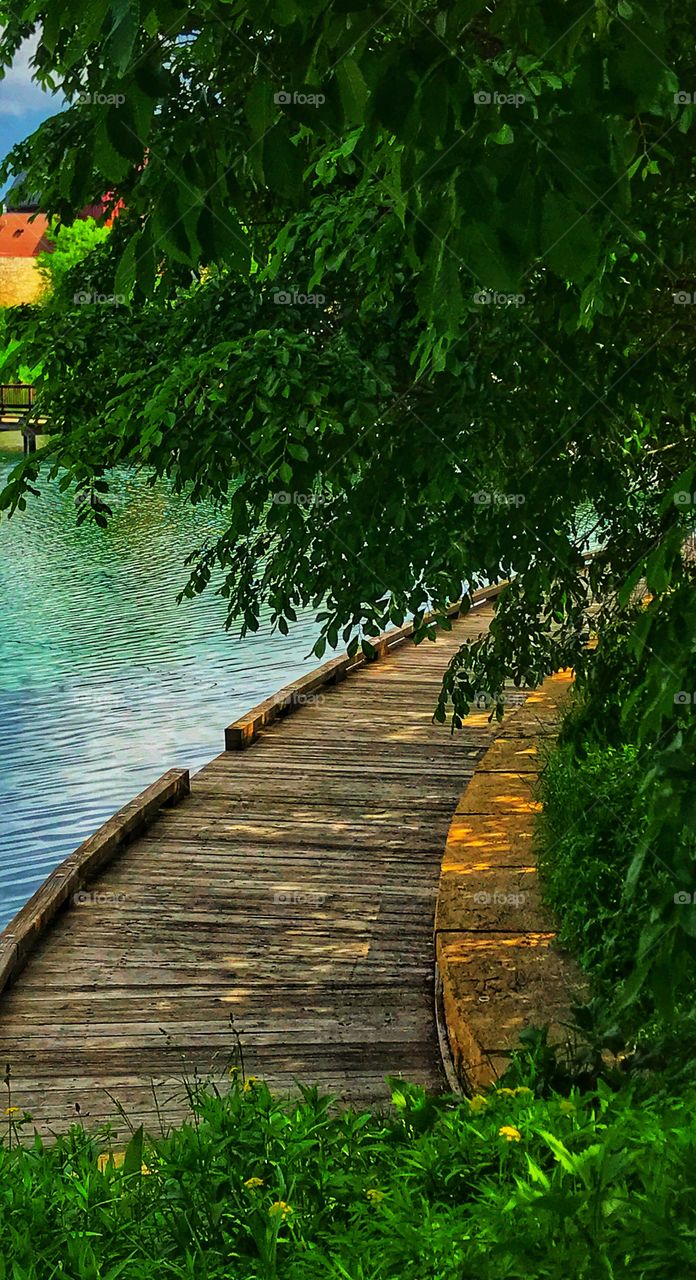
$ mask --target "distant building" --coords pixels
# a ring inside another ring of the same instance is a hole
[[[23,190],[25,175],[21,172],[15,179],[4,200],[4,211],[0,213],[0,307],[36,302],[45,286],[37,267],[36,258],[41,253],[52,250],[52,246],[46,237],[49,219],[40,211],[39,197]],[[108,208],[109,198],[105,197],[101,201],[85,208],[80,214],[80,218],[102,218]],[[105,222],[109,226],[122,206],[120,201]]]
[[[38,213],[32,222],[30,213],[12,212],[0,214],[0,305],[7,306],[34,302],[40,295],[45,285],[37,267],[36,258],[38,254],[49,249],[49,244],[45,237],[48,221],[44,215]]]
[[[51,246],[46,237],[48,219],[39,210],[38,198],[22,192],[23,174],[19,174],[5,199],[5,211],[0,214],[0,307],[35,302],[44,288],[44,283],[38,271],[36,260],[38,254],[50,250]]]

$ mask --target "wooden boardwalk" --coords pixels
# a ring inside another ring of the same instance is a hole
[[[0,432],[17,432],[22,434],[25,453],[36,452],[36,435],[48,434],[46,419],[35,420],[29,423],[28,418],[34,406],[35,395],[33,386],[26,384],[0,384]]]
[[[185,1113],[181,1074],[223,1071],[233,1047],[230,1014],[242,1039],[246,1069],[282,1092],[292,1091],[294,1079],[323,1086],[350,1103],[374,1103],[386,1099],[385,1074],[399,1074],[437,1090],[443,1084],[433,1012],[433,919],[439,872],[450,819],[473,767],[494,734],[484,711],[471,716],[463,733],[455,736],[431,719],[443,669],[464,638],[485,630],[493,607],[485,603],[433,643],[407,644],[310,698],[306,705],[265,729],[249,750],[224,752],[193,777],[190,796],[161,816],[88,886],[87,900],[70,903],[50,926],[12,986],[0,996],[0,1066],[11,1064],[12,1104],[30,1111],[40,1132],[60,1132],[80,1113],[89,1125],[118,1117],[117,1101],[134,1124],[158,1125],[152,1081],[165,1122]]]

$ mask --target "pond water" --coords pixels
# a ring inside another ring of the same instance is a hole
[[[126,472],[118,477],[110,501],[115,513],[107,531],[76,525],[74,496],[52,484],[21,513],[0,523],[0,925],[1,929],[56,865],[111,814],[171,766],[198,768],[224,748],[224,728],[230,721],[292,679],[319,665],[307,655],[319,630],[310,613],[301,617],[288,638],[272,633],[267,615],[259,632],[243,641],[223,628],[224,602],[212,592],[177,606],[175,596],[188,578],[183,559],[217,526],[214,511],[193,507],[161,485],[152,490],[143,479]],[[0,451],[0,489],[18,455]]]

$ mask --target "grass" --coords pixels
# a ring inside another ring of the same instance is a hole
[[[468,1101],[427,1097],[421,1090],[394,1082],[392,1111],[385,1115],[336,1111],[315,1090],[305,1090],[297,1104],[281,1104],[259,1082],[234,1080],[226,1096],[204,1087],[195,1091],[193,1121],[151,1144],[136,1132],[126,1150],[109,1154],[108,1137],[91,1138],[78,1128],[49,1147],[20,1145],[21,1114],[8,1117],[16,1142],[0,1151],[0,1205],[3,1218],[1,1280],[117,1280],[237,1280],[513,1280],[595,1280],[693,1274],[696,1269],[696,1118],[686,1098],[636,1104],[629,1089],[537,1097],[529,1087],[503,1088]]]

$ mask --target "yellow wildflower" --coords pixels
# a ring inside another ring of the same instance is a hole
[[[99,1155],[97,1165],[99,1172],[103,1172],[110,1163],[115,1168],[119,1168],[124,1164],[126,1151],[121,1152],[105,1152]]]
[[[291,1206],[287,1203],[281,1200],[273,1203],[269,1208],[269,1215],[273,1218],[281,1218],[281,1220],[285,1220],[293,1211]]]
[[[14,1106],[12,1106],[5,1109],[4,1113],[6,1116],[10,1116],[19,1112],[21,1108]]]
[[[245,1081],[243,1088],[243,1092],[246,1093],[253,1091],[254,1087],[257,1085],[258,1081],[256,1077],[252,1075],[248,1077]]]
[[[264,1180],[255,1176],[253,1176],[246,1180],[245,1180],[243,1185],[247,1188],[252,1189],[262,1187],[264,1184]]]
[[[385,1193],[378,1189],[374,1188],[371,1188],[366,1191],[367,1198],[373,1203],[380,1203],[384,1198]]]
[[[499,1135],[505,1138],[509,1142],[521,1140],[521,1133],[515,1126],[504,1125],[499,1130]]]
[[[110,1165],[115,1168],[121,1168],[124,1164],[126,1156],[126,1151],[121,1151],[117,1152],[107,1152],[101,1153],[98,1157],[97,1165],[99,1172],[104,1172],[106,1168]],[[141,1165],[141,1175],[148,1175],[153,1171],[143,1162]]]
[[[562,1099],[559,1104],[559,1109],[563,1115],[571,1115],[575,1113],[575,1103],[570,1099]]]
[[[515,1090],[507,1087],[501,1087],[503,1088],[496,1089],[496,1093],[501,1096],[515,1097]]]
[[[524,1096],[532,1098],[534,1097],[533,1090],[525,1086],[520,1086],[513,1091],[516,1096]]]
[[[475,1095],[469,1099],[469,1106],[471,1111],[476,1112],[481,1111],[487,1107],[487,1099],[482,1095]]]

